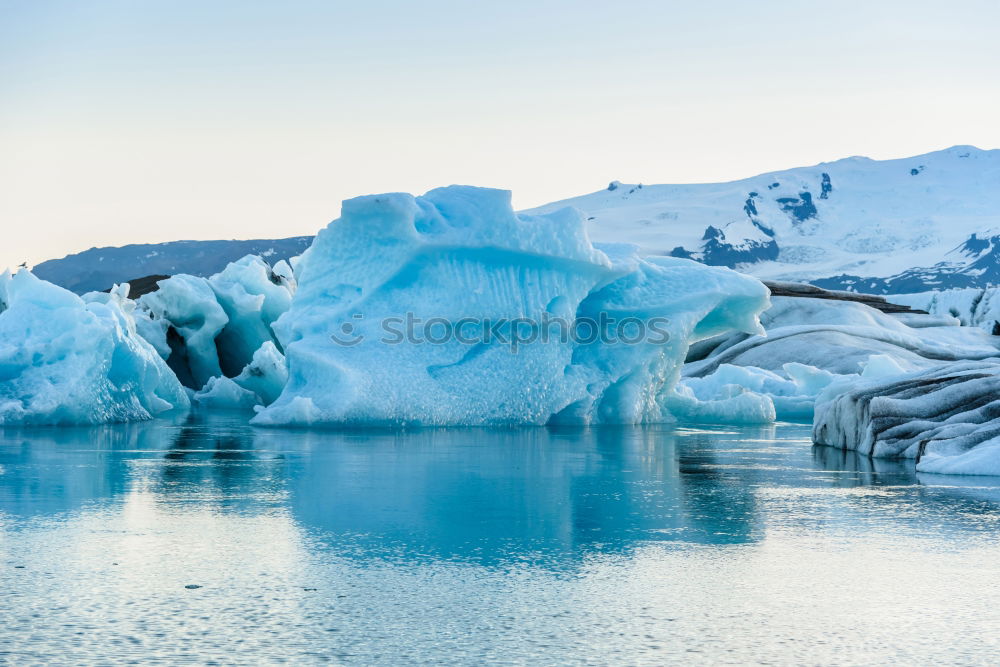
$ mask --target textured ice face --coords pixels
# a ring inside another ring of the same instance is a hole
[[[955,317],[962,325],[981,328],[989,333],[1000,333],[1000,288],[990,287],[985,289],[975,288],[934,291],[894,296],[893,301],[924,310],[939,317]]]
[[[632,247],[595,248],[588,240],[580,214],[567,209],[544,216],[519,216],[512,211],[509,192],[456,186],[435,190],[420,198],[398,193],[345,201],[341,218],[328,225],[296,265],[297,291],[289,311],[273,325],[288,361],[289,381],[278,400],[254,418],[257,424],[381,423],[390,424],[525,424],[663,421],[671,418],[662,401],[675,383],[690,341],[732,330],[760,332],[756,316],[767,304],[766,289],[754,279],[678,258],[641,259]],[[555,319],[599,318],[604,313],[619,323],[626,318],[662,321],[665,335],[650,335],[635,343],[604,343],[554,335],[516,347],[487,336],[492,323],[520,318],[535,325]],[[447,330],[463,332],[437,343],[404,334],[406,320],[426,323],[434,318],[439,326],[419,330],[439,341]]]
[[[61,288],[38,279],[26,270],[12,276],[7,273],[0,275],[0,389],[0,424],[91,424],[149,419],[155,414],[174,408],[188,407],[189,401],[183,388],[155,349],[137,333],[132,315],[134,303],[126,299],[127,289],[106,294],[90,295],[85,300]]]
[[[216,339],[228,322],[228,317],[216,298],[214,292],[206,279],[183,274],[179,274],[160,282],[158,290],[140,297],[139,305],[156,319],[167,322],[166,337],[171,351],[168,361],[171,367],[186,386],[197,388],[204,386],[211,377],[222,375]]]
[[[1000,360],[948,363],[932,369],[858,382],[840,392],[821,395],[817,402],[812,436],[817,443],[845,449],[852,449],[873,457],[916,459],[917,471],[953,474],[999,475],[1000,468]]]
[[[253,361],[255,353],[268,343],[281,357],[271,326],[289,307],[295,287],[295,280],[291,267],[283,261],[272,268],[258,256],[247,256],[228,265],[223,271],[208,278],[179,274],[158,282],[159,289],[140,298],[136,320],[141,334],[152,343],[186,386],[196,390],[204,388],[213,377],[236,377]]]
[[[774,419],[804,421],[812,419],[814,402],[821,393],[832,395],[861,380],[895,375],[916,369],[933,368],[947,363],[990,358],[1000,354],[998,340],[977,329],[954,326],[955,321],[927,315],[889,315],[859,303],[811,298],[774,297],[772,307],[760,316],[768,335],[762,336],[731,335],[727,338],[704,343],[698,360],[684,366],[684,377],[670,401],[670,411],[686,420],[725,423],[765,423]]]
[[[207,279],[229,321],[216,338],[222,372],[228,375],[238,374],[252,359],[255,352],[263,343],[276,343],[271,326],[290,306],[294,286],[290,268],[283,262],[273,270],[260,257],[248,256],[231,263],[221,272]]]
[[[267,340],[254,354],[251,362],[244,367],[239,375],[232,378],[221,376],[213,378],[193,397],[198,404],[213,407],[238,408],[251,408],[270,404],[279,396],[288,378],[284,357],[271,342]]]

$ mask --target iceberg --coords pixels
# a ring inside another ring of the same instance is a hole
[[[967,360],[980,360],[1000,356],[1000,340],[978,329],[957,326],[957,320],[913,313],[888,314],[859,302],[815,298],[782,296],[772,298],[772,305],[760,318],[767,335],[729,334],[694,345],[673,399],[675,413],[684,412],[690,420],[729,423],[736,421],[767,422],[770,414],[781,420],[808,421],[813,417],[813,406],[819,394],[843,390],[863,379],[880,378]],[[769,398],[773,408],[765,401],[746,394]]]
[[[812,438],[818,444],[859,452],[870,457],[915,459],[917,472],[972,475],[1000,475],[1000,359],[945,364],[935,368],[877,379],[858,381],[844,391],[822,393],[817,401]]]
[[[778,419],[785,421],[806,421],[812,418],[814,401],[817,394],[832,383],[849,376],[836,374],[808,365],[791,362],[783,365],[780,373],[760,368],[722,364],[712,373],[703,377],[690,377],[682,379],[677,388],[676,395],[671,398],[671,411],[676,415],[683,415],[687,421],[719,423],[771,423]]]
[[[189,400],[183,388],[154,347],[138,334],[132,312],[136,304],[127,298],[128,286],[124,285],[108,293],[79,296],[36,277],[25,269],[12,276],[6,272],[0,275],[0,424],[95,424],[149,419],[155,415],[174,408],[187,408]]]
[[[634,246],[590,244],[581,214],[569,208],[538,216],[517,215],[511,207],[510,192],[461,186],[436,189],[419,198],[403,193],[361,197],[344,202],[341,216],[318,234],[312,246],[295,263],[296,292],[289,308],[272,326],[287,359],[288,381],[279,397],[252,420],[256,425],[375,424],[454,425],[639,423],[673,420],[667,405],[691,342],[733,331],[763,333],[756,316],[768,305],[768,291],[757,279],[679,258],[641,257]]]
[[[801,363],[839,374],[859,373],[861,363],[876,354],[891,357],[904,369],[928,368],[943,362],[990,358],[1000,353],[997,340],[980,330],[956,326],[912,326],[920,321],[913,316],[907,316],[907,323],[863,304],[810,298],[774,297],[772,307],[761,316],[761,322],[767,332],[767,336],[733,337],[721,342],[708,356],[689,365],[685,374],[699,377],[710,373],[724,363],[780,371],[787,362]]]
[[[233,379],[223,376],[217,376],[210,379],[202,389],[193,396],[195,403],[201,406],[215,408],[250,409],[260,404],[258,397],[252,392],[238,385]]]

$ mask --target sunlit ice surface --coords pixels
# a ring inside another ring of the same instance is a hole
[[[752,662],[831,664],[907,662],[990,663],[1000,641],[1000,479],[916,475],[909,464],[864,459],[810,443],[808,426],[785,424],[767,427],[646,427],[281,431],[246,427],[246,415],[234,412],[107,427],[0,430],[0,662],[98,664],[462,664],[741,664]]]

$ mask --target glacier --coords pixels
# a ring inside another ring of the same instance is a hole
[[[88,295],[82,298],[64,289],[39,279],[25,269],[13,275],[8,272],[0,274],[0,424],[90,424],[142,420],[175,408],[188,408],[189,400],[183,387],[153,346],[138,334],[132,314],[135,304],[127,298],[127,286],[108,293]]]
[[[344,201],[341,217],[322,230],[296,265],[297,290],[289,308],[272,326],[287,359],[288,381],[278,399],[255,415],[253,424],[270,426],[339,424],[482,425],[569,423],[581,424],[654,422],[673,419],[666,406],[690,343],[733,330],[761,333],[757,315],[768,305],[768,292],[761,282],[726,269],[709,267],[685,259],[640,256],[635,246],[591,244],[580,212],[565,208],[539,217],[515,214],[507,191],[460,186],[436,189],[419,198],[405,193],[370,196]],[[560,335],[518,346],[489,338],[495,322],[512,321],[531,326],[543,322],[598,321],[602,316],[644,324],[662,320],[666,336],[658,341],[648,337],[632,344],[588,340]],[[386,338],[386,322],[434,322],[446,331],[466,325],[464,337],[450,336],[436,344],[407,337]]]

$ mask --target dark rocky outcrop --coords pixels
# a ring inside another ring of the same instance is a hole
[[[926,314],[926,311],[917,310],[904,305],[891,303],[883,296],[844,291],[828,290],[810,284],[789,282],[763,281],[771,292],[772,296],[797,297],[835,300],[861,303],[885,313],[903,313]]]
[[[158,282],[171,277],[166,275],[151,275],[126,281],[129,285],[129,298],[136,299],[146,294],[157,291],[159,288]],[[101,291],[109,292],[110,288]]]

